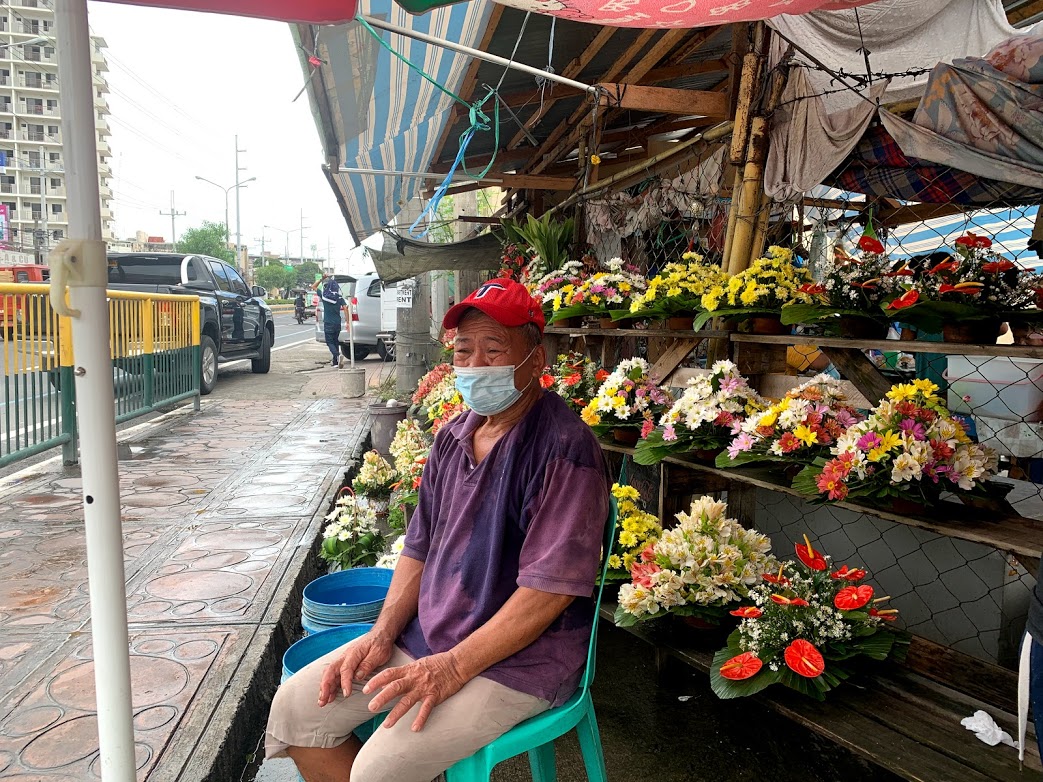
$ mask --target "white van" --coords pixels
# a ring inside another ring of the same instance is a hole
[[[394,338],[397,322],[397,312],[392,308],[382,307],[382,298],[395,297],[395,284],[384,285],[375,272],[362,275],[357,278],[346,275],[335,275],[344,298],[350,301],[352,297],[356,298],[358,319],[354,324],[355,360],[363,359],[374,351],[383,361],[394,355]],[[315,334],[316,341],[325,343],[321,302],[317,301],[315,311],[316,315]],[[346,323],[339,338],[342,355],[349,357],[349,336]]]

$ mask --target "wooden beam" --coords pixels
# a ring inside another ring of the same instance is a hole
[[[497,217],[492,217],[469,215],[457,215],[455,219],[461,222],[491,225],[501,225],[501,218]]]
[[[720,25],[715,27],[702,28],[695,31],[689,40],[684,43],[671,58],[667,65],[673,65],[682,63],[702,48],[714,38],[721,29]]]
[[[491,9],[489,19],[481,40],[477,47],[481,51],[487,52],[506,7],[496,2]],[[474,57],[469,64],[458,94],[466,100],[474,88],[482,61]],[[447,120],[440,136],[436,144],[431,160],[437,160],[449,138],[453,126],[459,115],[454,111]]]
[[[509,164],[530,160],[534,153],[532,147],[514,150],[499,150],[496,154],[496,163]],[[490,152],[486,154],[467,155],[466,162],[469,168],[487,165],[493,156]],[[427,170],[434,173],[447,173],[452,166],[452,161],[432,163]]]
[[[620,28],[610,27],[603,27],[587,47],[563,69],[562,75],[568,78],[576,79],[611,39]],[[523,123],[525,127],[531,129],[539,122],[550,108],[561,98],[568,97],[567,93],[563,92],[560,85],[551,85],[544,96],[542,104]],[[508,150],[517,147],[526,136],[520,129],[507,145]]]
[[[521,174],[501,174],[489,179],[477,180],[452,186],[446,191],[446,195],[469,192],[490,187],[520,189],[531,189],[557,191],[572,191],[577,185],[576,178],[544,176]]]
[[[884,398],[891,388],[891,382],[882,375],[877,368],[865,355],[859,348],[842,348],[822,346],[821,350],[831,361],[845,378],[851,381],[860,392],[875,406]]]
[[[624,109],[662,113],[685,116],[698,115],[712,119],[724,119],[729,116],[728,95],[721,92],[702,91],[633,85],[603,83],[599,85],[607,90],[607,94],[601,94],[601,106],[617,106]]]
[[[726,58],[657,67],[648,72],[642,82],[646,84],[654,84],[701,74],[722,72],[729,71],[730,63]]]

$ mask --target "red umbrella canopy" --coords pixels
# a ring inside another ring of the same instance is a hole
[[[225,14],[258,18],[291,23],[322,24],[335,24],[349,21],[355,17],[359,0],[149,0],[113,0],[126,4]]]

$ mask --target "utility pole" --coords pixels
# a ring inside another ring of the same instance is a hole
[[[305,262],[304,261],[304,230],[305,230],[303,214],[303,209],[301,209],[300,214],[300,253],[299,258],[301,263]]]
[[[244,149],[240,149],[238,145],[238,135],[234,136],[235,144],[235,186],[236,198],[236,235],[237,239],[236,248],[236,252],[237,262],[241,265],[244,276],[248,274],[247,268],[248,262],[242,261],[240,253],[241,241],[240,198],[240,172],[247,170],[239,165],[239,154],[247,151]]]
[[[176,226],[175,225],[176,217],[186,215],[186,211],[177,211],[175,207],[175,199],[174,192],[172,189],[171,194],[171,206],[169,212],[160,211],[161,216],[170,216],[172,229],[171,234],[171,241],[173,245],[174,252],[177,252]]]
[[[329,236],[327,238],[327,249],[326,264],[331,274],[334,272],[333,264],[331,258],[331,246]]]
[[[39,149],[40,161],[40,167],[42,222],[42,254],[43,258],[47,258],[49,247],[48,222],[46,190],[47,186],[46,163],[44,148],[40,145]]]

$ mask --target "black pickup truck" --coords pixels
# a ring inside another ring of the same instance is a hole
[[[267,373],[270,368],[272,348],[275,336],[272,312],[263,299],[265,291],[261,288],[250,289],[236,269],[222,261],[208,256],[176,253],[113,253],[108,255],[108,288],[113,290],[194,295],[200,299],[202,381],[200,390],[203,395],[209,394],[216,385],[218,363],[250,358],[253,373]]]

